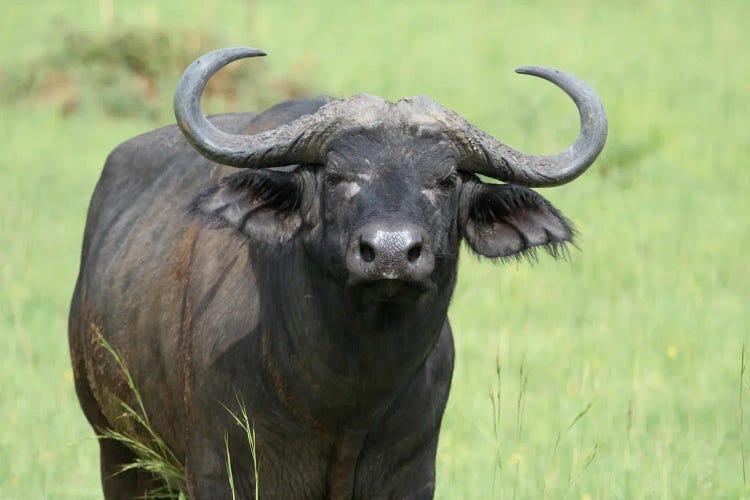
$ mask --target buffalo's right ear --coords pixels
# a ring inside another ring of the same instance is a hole
[[[531,189],[522,186],[506,184],[486,184],[473,176],[465,180],[462,190],[459,224],[463,235],[473,250],[483,256],[491,258],[502,258],[519,256],[535,252],[536,247],[542,247],[554,256],[558,256],[566,243],[572,243],[574,231],[570,222],[546,199]]]
[[[302,181],[296,173],[267,170],[244,170],[238,173],[220,179],[217,185],[201,193],[193,202],[193,209],[204,214],[214,221],[234,228],[251,240],[269,243],[282,243],[292,238],[303,224],[300,209],[302,198]]]

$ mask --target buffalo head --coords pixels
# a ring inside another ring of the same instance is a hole
[[[554,156],[531,156],[514,150],[466,122],[462,117],[423,96],[406,98],[394,103],[366,94],[331,101],[315,112],[272,130],[253,135],[231,135],[216,129],[200,111],[200,98],[206,82],[219,69],[235,59],[265,55],[261,50],[246,48],[217,50],[196,60],[185,72],[175,94],[175,113],[183,133],[198,151],[215,162],[246,169],[227,177],[196,200],[197,209],[233,227],[252,241],[279,244],[298,237],[313,262],[335,282],[378,300],[404,300],[452,284],[461,238],[465,238],[475,252],[490,259],[516,256],[540,246],[554,253],[573,236],[567,219],[544,198],[527,187],[560,185],[576,178],[595,160],[606,140],[607,122],[601,101],[587,85],[570,75],[550,68],[530,67],[517,70],[552,81],[574,100],[581,116],[581,131],[573,146]],[[483,174],[509,184],[483,183],[475,174]]]

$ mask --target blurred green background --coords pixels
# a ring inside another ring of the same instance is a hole
[[[0,6],[0,478],[1,498],[100,497],[97,445],[75,399],[67,350],[67,309],[77,270],[86,207],[105,157],[114,146],[132,136],[171,122],[171,93],[182,69],[200,53],[223,46],[251,45],[268,51],[268,59],[237,63],[217,76],[205,105],[209,112],[259,109],[283,98],[322,93],[344,97],[365,91],[391,99],[425,93],[507,143],[530,153],[553,153],[568,145],[577,135],[578,117],[565,95],[546,82],[513,74],[515,66],[534,64],[558,67],[587,80],[601,95],[611,120],[608,146],[591,171],[570,185],[542,191],[579,226],[581,237],[569,263],[542,256],[536,265],[481,263],[464,251],[459,283],[450,312],[457,343],[457,366],[438,451],[437,498],[743,498],[749,495],[744,464],[750,451],[746,378],[742,361],[750,330],[750,275],[748,266],[750,190],[748,120],[750,113],[750,1],[510,2],[288,2],[92,0],[6,2]]]

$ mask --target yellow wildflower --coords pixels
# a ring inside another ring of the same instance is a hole
[[[677,346],[673,344],[671,344],[667,346],[666,351],[666,356],[670,359],[676,359],[678,354]]]

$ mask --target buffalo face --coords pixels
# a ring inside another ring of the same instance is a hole
[[[483,183],[473,174],[459,171],[454,146],[441,135],[413,126],[400,128],[382,127],[343,134],[330,141],[323,165],[303,165],[291,170],[246,170],[228,177],[198,198],[197,205],[200,211],[233,227],[251,241],[274,246],[298,239],[309,256],[333,280],[370,301],[404,301],[434,291],[452,281],[455,274],[461,237],[465,238],[473,250],[484,257],[501,258],[516,256],[542,246],[556,254],[559,245],[571,240],[573,232],[566,218],[538,193],[521,186]]]

